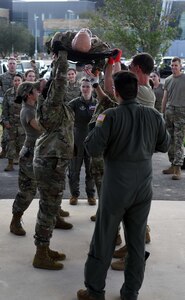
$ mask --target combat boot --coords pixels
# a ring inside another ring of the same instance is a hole
[[[174,172],[174,167],[172,164],[168,169],[164,169],[162,172],[163,174],[167,174],[167,175],[175,173]]]
[[[126,256],[127,252],[127,247],[125,244],[123,247],[119,248],[119,249],[114,251],[113,258],[122,258]]]
[[[118,232],[116,240],[116,246],[117,246],[121,245],[122,241],[121,236]]]
[[[8,159],[8,163],[4,170],[5,171],[14,171],[14,166],[13,168],[14,162],[13,164],[13,159]]]
[[[63,253],[59,253],[61,252],[55,251],[50,249],[48,245],[48,253],[49,257],[53,259],[54,260],[58,261],[62,261],[66,259],[66,255]]]
[[[95,297],[89,294],[89,291],[87,290],[80,289],[77,293],[77,299],[80,300],[96,300],[98,299],[105,300],[105,299],[103,294],[101,298],[99,298]]]
[[[96,221],[96,215],[94,215],[90,217],[90,220],[94,222]]]
[[[92,206],[95,205],[96,205],[96,199],[93,197],[88,197],[88,204]]]
[[[56,220],[55,229],[62,229],[67,230],[72,229],[73,225],[72,224],[65,221],[64,218],[63,218],[58,215],[57,214]]]
[[[122,258],[112,263],[111,264],[111,268],[114,270],[123,271],[125,267],[125,257],[122,257]],[[149,252],[145,251],[145,261],[149,258],[150,254]]]
[[[63,264],[51,258],[48,253],[48,245],[42,245],[38,246],[37,247],[36,253],[33,260],[33,265],[36,269],[37,268],[52,270],[61,270],[63,268]]]
[[[146,227],[146,232],[145,243],[147,244],[151,242],[150,232],[150,228],[148,224]]]
[[[114,270],[123,271],[125,266],[125,258],[122,258],[112,263],[111,264],[111,268]]]
[[[70,201],[70,205],[77,205],[78,203],[78,197],[74,196],[71,196]]]
[[[179,166],[174,166],[174,170],[172,178],[172,180],[180,180],[181,178],[181,167]]]
[[[68,217],[70,215],[68,211],[64,211],[60,206],[59,213],[59,215],[62,217]]]
[[[14,214],[13,215],[10,226],[10,232],[14,234],[19,236],[23,236],[26,235],[26,231],[23,228],[21,222],[21,218],[23,214],[22,212],[18,212]]]

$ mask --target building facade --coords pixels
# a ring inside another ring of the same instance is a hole
[[[12,19],[12,0],[0,0],[0,19],[6,19],[11,21]]]
[[[31,1],[21,0],[13,0],[13,20],[20,23],[24,24],[28,28],[32,34],[38,38],[39,48],[42,50],[44,42],[47,37],[54,32],[58,30],[58,28],[53,28],[51,31],[50,28],[51,26],[46,27],[45,23],[46,24],[55,22],[51,20],[63,20],[63,24],[64,24],[66,28],[61,28],[61,31],[69,30],[73,23],[73,20],[78,20],[80,15],[80,14],[95,10],[95,2],[87,1],[66,1],[56,0],[52,1],[44,0],[46,1],[40,0]]]
[[[48,36],[59,30],[63,31],[68,30],[73,30],[78,29],[80,23],[79,20],[81,14],[91,11],[95,11],[96,7],[96,2],[85,0],[75,0],[71,1],[65,0],[53,0],[55,1],[47,0],[13,0],[13,21],[22,23],[29,29],[33,36],[37,37],[40,50],[43,50],[44,43]],[[181,29],[181,34],[178,40],[173,41],[171,45],[166,54],[170,56],[176,56],[185,57],[185,0],[163,0],[163,11],[167,14],[174,12],[177,14],[178,25]],[[12,1],[8,0],[0,0],[0,3],[3,3],[4,6],[11,6]]]
[[[168,56],[178,56],[182,58],[185,58],[185,0],[163,0],[163,12],[168,15],[172,13],[174,13],[175,14],[176,24],[181,30],[181,32],[179,38],[179,39],[173,41],[166,54]]]

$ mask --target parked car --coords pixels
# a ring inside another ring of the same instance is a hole
[[[37,61],[36,62],[36,67],[38,68],[40,76],[42,77],[43,75],[47,70],[47,67],[44,62],[45,61],[39,60]],[[21,60],[22,66],[23,64],[24,73],[28,70],[32,69],[32,67],[30,61],[31,60]]]
[[[47,70],[43,76],[43,79],[49,80],[51,72],[52,69],[50,65],[48,67],[47,65]]]
[[[52,70],[51,63],[48,65],[47,66],[47,71],[44,73],[43,78],[47,80],[51,77],[50,76]],[[73,68],[76,69],[76,62],[70,61],[68,61],[69,68]]]
[[[161,78],[164,78],[172,74],[171,67],[171,61],[173,58],[173,56],[165,56],[167,57],[163,57],[157,68],[157,70],[159,73]]]

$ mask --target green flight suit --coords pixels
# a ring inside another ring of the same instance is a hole
[[[92,239],[88,256],[85,266],[85,284],[88,290],[89,294],[98,299],[104,299],[104,291],[107,272],[110,265],[115,246],[117,231],[120,222],[124,222],[126,241],[128,252],[125,268],[125,281],[120,291],[122,299],[136,300],[143,281],[145,265],[145,239],[147,220],[150,208],[152,197],[152,156],[155,150],[163,152],[167,152],[170,141],[170,136],[166,130],[164,121],[159,113],[155,109],[142,106],[135,99],[125,101],[116,108],[109,109],[99,115],[96,123],[96,127],[91,131],[85,141],[85,146],[90,155],[95,157],[103,153],[104,157],[104,173],[102,185],[101,197],[99,204],[94,233]]]

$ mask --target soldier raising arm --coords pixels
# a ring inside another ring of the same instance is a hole
[[[37,250],[33,262],[34,267],[39,268],[57,270],[63,268],[63,265],[56,260],[61,260],[65,259],[65,255],[56,251],[52,251],[49,247],[50,241],[55,223],[57,214],[61,203],[63,192],[65,188],[65,182],[66,172],[69,161],[72,157],[73,153],[73,124],[74,118],[71,109],[64,103],[64,99],[66,83],[66,77],[68,65],[67,60],[67,52],[61,50],[55,58],[53,74],[54,74],[54,78],[50,85],[45,99],[41,98],[39,101],[37,109],[37,118],[45,130],[45,131],[36,142],[34,157],[34,170],[40,194],[39,210],[38,212],[35,230],[35,243]]]

